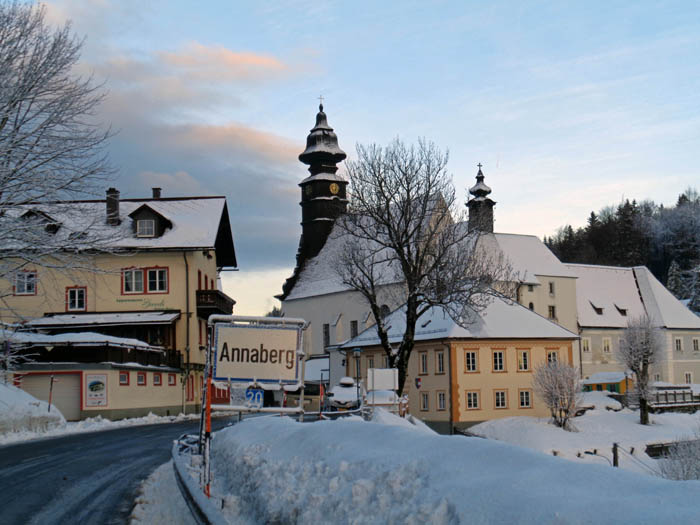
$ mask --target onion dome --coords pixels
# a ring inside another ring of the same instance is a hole
[[[484,176],[481,169],[482,165],[478,164],[479,169],[476,178],[477,182],[474,186],[469,189],[469,193],[475,197],[473,198],[484,198],[488,196],[491,192],[491,188],[484,183]]]
[[[316,124],[307,137],[307,145],[305,151],[299,155],[299,160],[303,163],[309,165],[309,170],[312,175],[322,172],[329,173],[335,173],[338,169],[336,164],[342,161],[346,158],[346,154],[338,145],[338,139],[332,128],[328,124],[326,115],[323,110],[323,104],[319,104],[319,111],[316,116]]]

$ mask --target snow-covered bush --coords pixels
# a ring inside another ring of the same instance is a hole
[[[659,461],[659,469],[662,477],[673,480],[700,480],[700,428],[698,428],[693,436],[679,441],[669,447],[669,451],[663,459]]]
[[[574,417],[580,402],[581,387],[578,373],[576,369],[567,364],[555,361],[546,363],[535,368],[533,379],[533,384],[536,392],[550,410],[554,424],[566,430],[572,430],[569,420]]]

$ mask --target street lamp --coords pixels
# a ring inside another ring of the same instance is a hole
[[[358,348],[353,349],[353,354],[355,358],[356,378],[356,385],[357,393],[358,407],[360,404],[360,389],[359,385],[360,373],[360,362],[361,350],[362,349]]]

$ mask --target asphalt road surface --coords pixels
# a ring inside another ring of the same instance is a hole
[[[84,433],[9,445],[0,447],[0,524],[120,524],[127,523],[141,481],[160,465],[169,460],[173,440],[185,433],[197,433],[198,421],[187,422],[128,427],[112,430]],[[212,420],[212,430],[223,428],[234,418]]]

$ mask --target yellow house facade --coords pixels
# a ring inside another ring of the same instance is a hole
[[[201,397],[206,341],[206,319],[213,313],[231,314],[234,301],[220,290],[217,286],[219,271],[237,266],[225,197],[162,198],[158,189],[150,199],[119,199],[118,191],[109,189],[106,200],[55,204],[42,207],[41,212],[59,225],[55,235],[75,235],[66,218],[65,208],[79,206],[88,214],[103,218],[99,233],[104,238],[113,237],[113,241],[92,254],[80,258],[80,270],[52,267],[51,260],[46,264],[22,264],[11,279],[0,283],[0,288],[13,291],[5,296],[6,307],[2,312],[4,338],[22,345],[36,355],[36,362],[24,364],[15,376],[16,383],[41,399],[47,399],[50,392],[69,420],[99,415],[112,418],[143,415],[152,412],[165,415],[196,410]]]

